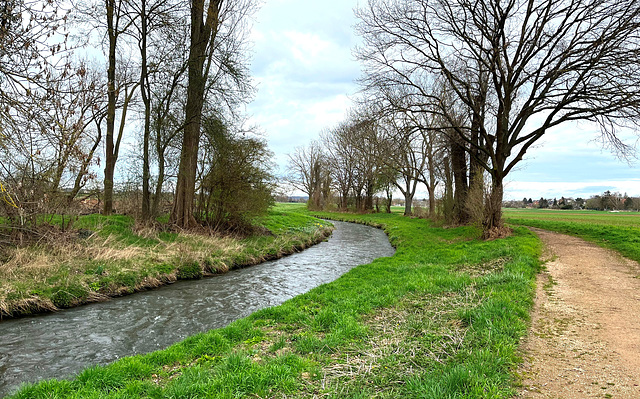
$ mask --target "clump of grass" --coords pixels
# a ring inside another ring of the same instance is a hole
[[[186,279],[184,280],[193,279],[200,279],[203,277],[203,273],[202,269],[200,265],[197,261],[185,261],[178,267],[177,274],[178,279]]]
[[[108,398],[167,397],[313,397],[386,398],[409,397],[438,398],[507,398],[512,396],[513,372],[518,362],[518,342],[526,332],[541,248],[536,236],[523,228],[516,228],[512,237],[489,242],[478,239],[480,231],[467,227],[448,229],[435,228],[428,221],[392,215],[358,215],[321,214],[325,217],[349,219],[383,226],[397,249],[395,255],[355,268],[334,282],[320,286],[279,306],[261,310],[224,328],[193,336],[165,350],[124,359],[108,366],[91,369],[72,381],[49,381],[23,387],[13,398],[42,398],[54,396],[61,398],[103,397]]]

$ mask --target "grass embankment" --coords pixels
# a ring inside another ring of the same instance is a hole
[[[503,398],[512,395],[519,340],[526,332],[528,315],[532,302],[535,275],[539,268],[540,242],[525,228],[517,228],[514,235],[506,239],[487,242],[478,240],[480,232],[468,227],[445,229],[432,227],[428,221],[393,215],[356,215],[324,214],[320,216],[383,226],[397,250],[396,254],[353,269],[337,280],[294,298],[279,306],[259,311],[226,327],[193,336],[162,351],[126,358],[107,366],[87,369],[71,381],[49,381],[22,388],[13,398],[213,398],[265,397],[296,398],[321,397],[350,398]]]
[[[615,213],[600,211],[577,211],[522,209],[523,210],[505,209],[504,214],[505,219],[509,224],[524,225],[576,236],[595,243],[603,247],[615,250],[624,256],[636,261],[640,261],[640,213],[634,212],[625,212]]]
[[[74,229],[66,234],[56,233],[54,242],[10,250],[0,266],[0,317],[15,316],[59,309],[152,288],[181,279],[195,279],[212,274],[225,272],[233,268],[255,264],[300,250],[325,238],[333,228],[327,224],[309,216],[291,212],[282,207],[275,207],[261,223],[274,235],[260,235],[242,239],[186,233],[164,232],[153,229],[136,228],[134,220],[130,217],[119,215],[112,216],[92,215],[80,217],[74,224]]]

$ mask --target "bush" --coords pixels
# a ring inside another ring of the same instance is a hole
[[[207,143],[204,147],[207,170],[203,180],[196,215],[204,223],[216,229],[243,234],[253,232],[252,224],[257,217],[265,215],[272,204],[273,177],[269,171],[272,154],[264,141],[256,138],[235,135],[221,121],[210,117],[203,125]]]

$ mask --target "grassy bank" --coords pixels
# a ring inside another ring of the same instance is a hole
[[[514,380],[512,373],[518,361],[518,341],[526,332],[526,324],[531,306],[536,272],[539,268],[540,242],[526,228],[517,228],[513,237],[489,242],[477,240],[481,232],[467,227],[449,229],[433,228],[428,221],[393,215],[356,215],[322,214],[326,218],[342,219],[384,227],[397,251],[393,257],[379,259],[368,265],[359,266],[332,283],[323,285],[278,306],[257,312],[224,328],[193,336],[165,350],[123,359],[107,366],[87,369],[71,381],[49,381],[22,388],[13,398],[217,398],[262,397],[298,398],[321,397],[350,398],[502,398],[512,396]]]
[[[275,207],[260,223],[273,234],[258,235],[242,239],[191,233],[180,233],[137,227],[131,217],[119,215],[106,217],[101,215],[82,216],[74,224],[73,229],[64,234],[57,233],[52,240],[27,247],[7,250],[0,268],[0,317],[15,316],[66,308],[155,287],[181,279],[195,279],[212,274],[225,272],[233,268],[255,264],[300,250],[325,238],[332,230],[328,224],[306,215],[291,212],[283,207]]]
[[[615,213],[599,211],[584,211],[544,210],[528,209],[518,210],[508,209],[503,212],[507,223],[534,227],[554,231],[579,237],[595,243],[603,247],[618,251],[624,256],[640,262],[640,213],[634,212],[625,212]]]

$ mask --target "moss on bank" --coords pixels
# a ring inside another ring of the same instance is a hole
[[[319,216],[382,226],[397,250],[393,257],[378,259],[370,264],[356,267],[334,282],[320,286],[281,305],[259,311],[226,327],[193,336],[162,351],[125,358],[107,366],[87,369],[71,381],[47,381],[24,387],[12,398],[204,398],[277,397],[297,398],[320,397],[345,398],[506,398],[513,394],[513,371],[517,364],[519,339],[525,334],[534,291],[535,275],[539,269],[540,241],[525,228],[516,228],[513,237],[489,242],[479,240],[480,231],[466,227],[449,229],[435,228],[428,221],[392,215],[359,215],[323,214]]]
[[[75,229],[59,237],[55,242],[11,250],[9,257],[0,267],[0,317],[13,317],[67,308],[153,288],[182,279],[196,279],[273,259],[296,252],[325,239],[332,231],[331,225],[310,216],[288,211],[283,207],[276,207],[260,222],[269,233],[240,239],[231,237],[190,233],[177,233],[146,228],[137,228],[133,219],[122,215],[109,216],[91,215],[81,217],[75,224]]]

